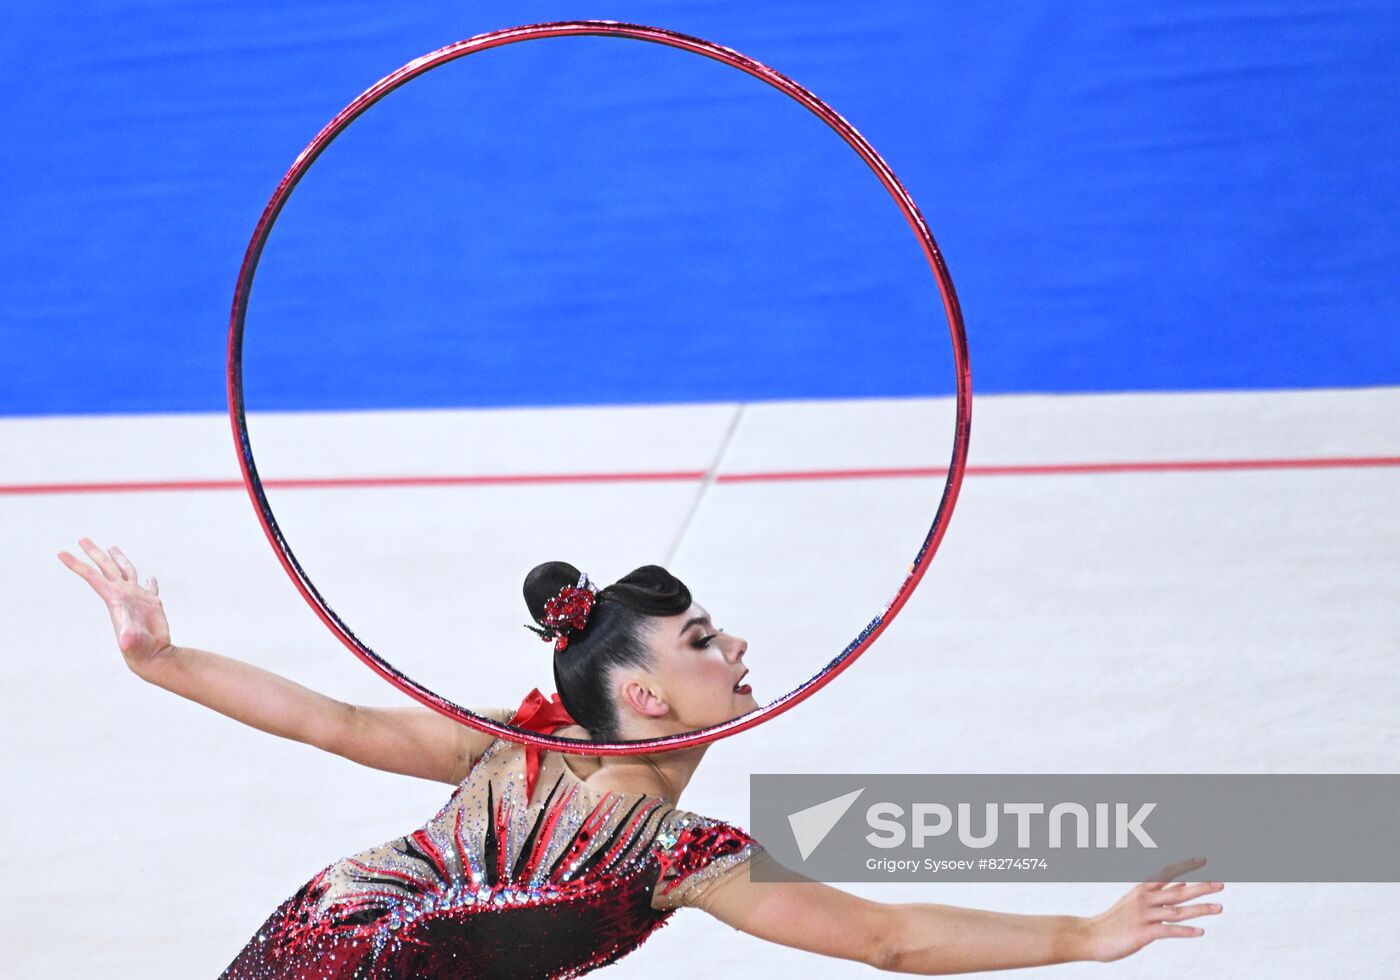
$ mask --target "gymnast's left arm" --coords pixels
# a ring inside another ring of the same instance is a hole
[[[1130,955],[1158,938],[1199,936],[1203,930],[1171,924],[1178,920],[1220,911],[1220,906],[1199,904],[1180,907],[1176,904],[1223,887],[1219,883],[1143,882],[1106,912],[1095,917],[1014,914],[928,903],[883,903],[862,898],[820,882],[783,872],[790,881],[754,881],[751,872],[757,862],[771,859],[761,850],[739,870],[722,880],[692,903],[727,924],[756,937],[823,955],[858,961],[884,971],[924,975],[938,975],[1037,966],[1076,961],[1108,962]],[[1172,877],[1200,864],[1184,862],[1163,870]]]
[[[129,668],[144,680],[264,732],[308,744],[366,766],[457,785],[494,739],[424,706],[368,707],[341,702],[258,666],[214,652],[174,645],[155,577],[142,586],[134,566],[118,547],[105,551],[85,537],[79,541],[91,564],[65,551],[57,556],[66,566],[86,581],[106,604],[118,645]],[[477,712],[503,722],[512,714],[508,709],[482,709]]]

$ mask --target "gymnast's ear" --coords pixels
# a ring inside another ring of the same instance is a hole
[[[620,689],[621,704],[646,717],[658,718],[666,715],[669,710],[669,705],[665,700],[655,695],[648,686],[636,678],[625,680]]]

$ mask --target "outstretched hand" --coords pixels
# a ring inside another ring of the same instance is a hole
[[[1102,962],[1115,961],[1136,952],[1156,939],[1176,937],[1190,938],[1204,935],[1204,930],[1197,927],[1174,925],[1177,921],[1203,915],[1221,913],[1222,905],[1209,903],[1179,904],[1224,888],[1222,882],[1171,882],[1171,878],[1204,865],[1206,858],[1194,858],[1168,866],[1159,872],[1155,879],[1138,884],[1106,912],[1090,919],[1090,959]]]
[[[63,550],[58,553],[59,560],[88,583],[103,600],[108,609],[118,645],[128,665],[135,671],[147,666],[171,646],[169,627],[159,595],[158,583],[152,576],[145,587],[140,585],[136,569],[117,546],[104,552],[86,537],[78,542],[94,566]]]

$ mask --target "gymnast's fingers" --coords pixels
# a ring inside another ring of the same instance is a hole
[[[105,580],[96,569],[66,551],[59,551],[58,556],[59,560],[67,567],[85,580],[96,590],[101,593]]]
[[[1204,930],[1198,927],[1194,927],[1171,925],[1163,923],[1155,926],[1148,934],[1152,939],[1167,938],[1192,938],[1204,935]]]
[[[1142,884],[1146,890],[1160,890],[1166,882],[1187,871],[1200,867],[1206,863],[1205,857],[1187,859],[1164,867],[1152,878]]]
[[[1224,907],[1217,903],[1197,903],[1192,905],[1174,906],[1166,906],[1154,913],[1149,921],[1160,922],[1178,921],[1204,915],[1211,915],[1220,914]]]
[[[109,551],[116,562],[122,573],[123,577],[135,584],[139,584],[139,579],[136,570],[131,562],[118,546],[113,546]]]
[[[1166,907],[1182,902],[1213,892],[1217,892],[1223,889],[1223,883],[1215,882],[1196,882],[1187,884],[1178,889],[1165,888],[1155,891],[1147,901],[1148,905]]]
[[[109,555],[98,547],[89,539],[85,537],[78,541],[86,554],[99,568],[108,581],[120,581],[122,577],[120,569]]]

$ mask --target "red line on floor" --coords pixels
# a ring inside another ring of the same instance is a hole
[[[965,472],[969,476],[1019,476],[1209,471],[1400,467],[1400,457],[1333,457],[1324,458],[1229,460],[1144,461],[998,465],[970,465]],[[917,467],[911,468],[857,469],[761,472],[718,475],[715,482],[768,482],[788,480],[827,480],[861,478],[942,477],[946,474],[946,467]]]
[[[1055,475],[1262,470],[1293,470],[1400,467],[1400,456],[1236,460],[1197,460],[968,466],[967,476],[1048,476]],[[595,483],[682,482],[703,480],[704,471],[641,472],[310,478],[265,480],[267,489],[318,489]],[[122,481],[0,485],[0,495],[18,495],[235,490],[244,488],[240,480]],[[720,474],[715,481],[721,483],[737,483],[886,478],[943,478],[947,470],[943,466],[779,471]]]
[[[262,482],[266,489],[322,489],[496,485],[620,482],[694,481],[704,479],[704,471],[673,471],[669,472],[647,472],[433,476],[407,476],[267,479]],[[0,495],[145,492],[195,490],[243,490],[244,484],[239,480],[185,480],[181,481],[158,481],[0,485]]]

